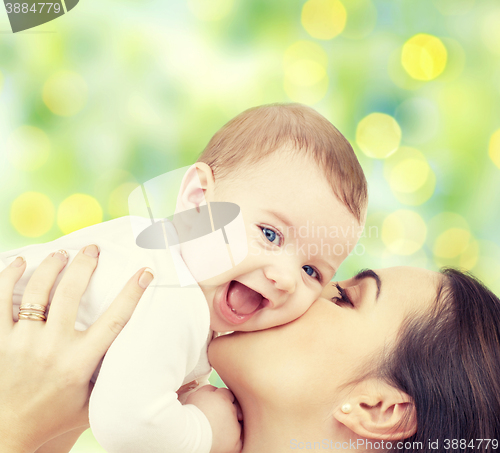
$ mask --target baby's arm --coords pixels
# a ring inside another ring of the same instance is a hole
[[[131,264],[130,254],[130,247],[136,247],[131,227],[131,220],[127,217],[118,219],[79,230],[50,242],[46,243],[27,246],[19,249],[0,253],[0,268],[9,264],[16,257],[20,255],[26,257],[26,271],[16,285],[13,297],[14,307],[18,307],[21,302],[27,283],[35,270],[48,255],[61,249],[69,253],[69,263],[73,259],[81,248],[90,244],[97,244],[101,249],[98,269],[95,273],[82,299],[79,311],[76,328],[82,330],[88,328],[104,311],[125,284],[131,271],[126,272],[127,265]],[[50,297],[50,301],[55,290],[68,266],[66,266],[57,279]]]
[[[182,384],[184,378],[195,366],[208,334],[208,311],[205,299],[199,288],[173,288],[151,287],[145,293],[132,318],[110,348],[103,362],[100,373],[90,400],[90,423],[96,438],[109,453],[209,453],[211,449],[212,431],[208,420],[201,410],[191,404],[181,405],[177,398],[176,391]]]

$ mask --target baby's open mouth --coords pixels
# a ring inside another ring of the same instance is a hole
[[[229,307],[233,313],[239,316],[245,316],[253,313],[263,306],[264,301],[268,301],[261,294],[242,284],[236,281],[231,281],[228,290],[226,300]]]

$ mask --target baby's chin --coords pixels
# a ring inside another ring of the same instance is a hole
[[[222,336],[228,336],[228,335],[232,336],[236,334],[247,334],[256,333],[267,329],[267,327],[260,328],[256,327],[254,323],[249,323],[248,325],[244,324],[236,326],[232,326],[232,330],[218,330],[214,328],[217,324],[211,325],[211,329],[215,332],[217,337]]]
[[[257,331],[249,326],[242,325],[238,326],[232,326],[233,331],[227,329],[229,328],[220,326],[218,323],[213,323],[210,327],[215,334],[214,339],[224,336],[224,337],[228,336],[232,336],[239,333],[251,333]]]

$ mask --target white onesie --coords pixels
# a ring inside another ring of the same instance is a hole
[[[27,269],[15,289],[13,318],[17,320],[22,294],[30,277],[41,262],[49,253],[62,249],[68,251],[71,261],[82,247],[95,243],[101,248],[98,266],[81,301],[75,329],[84,330],[94,323],[111,303],[131,276],[142,267],[147,266],[155,270],[155,279],[142,297],[131,319],[109,349],[103,361],[90,401],[90,424],[96,438],[109,453],[207,453],[211,450],[212,433],[208,418],[194,405],[183,405],[178,401],[176,391],[183,385],[195,379],[206,379],[211,370],[207,356],[207,347],[212,335],[206,299],[197,283],[181,289],[177,275],[179,259],[165,250],[144,249],[136,246],[129,216],[85,228],[45,244],[29,246],[0,254],[0,270],[20,254],[27,259]],[[63,271],[56,281],[62,279]]]

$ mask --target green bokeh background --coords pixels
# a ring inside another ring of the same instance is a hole
[[[368,177],[370,198],[367,226],[372,227],[357,254],[348,258],[338,275],[342,280],[361,268],[408,264],[437,269],[443,265],[461,266],[472,271],[500,294],[500,242],[499,235],[500,157],[495,163],[488,152],[496,153],[494,133],[500,129],[500,5],[497,0],[342,0],[348,17],[342,33],[331,39],[319,39],[301,18],[305,2],[296,0],[122,0],[82,1],[69,13],[59,19],[26,32],[11,34],[7,15],[0,4],[0,209],[0,251],[51,240],[90,221],[107,220],[127,214],[127,194],[138,184],[167,171],[193,163],[217,128],[248,107],[266,103],[296,101],[310,104],[333,122],[352,144]],[[446,66],[440,75],[428,81],[415,80],[401,63],[403,44],[420,32],[439,38],[447,50]],[[370,158],[364,151],[358,128],[360,121],[376,111],[394,117],[402,131],[399,149],[386,159]],[[73,450],[87,453],[103,451],[87,431]],[[412,160],[394,170],[404,156],[419,156],[420,167]]]

